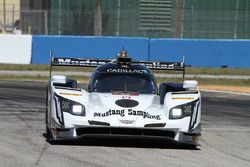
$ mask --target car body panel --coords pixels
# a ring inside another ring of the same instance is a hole
[[[118,66],[113,62],[108,62],[112,68],[105,68],[106,62],[98,66],[97,70],[93,74],[90,80],[89,90],[68,86],[72,83],[67,83],[67,77],[58,77],[52,76],[48,83],[48,90],[46,122],[47,129],[51,134],[51,140],[74,139],[86,136],[132,137],[153,138],[163,138],[170,139],[176,142],[183,143],[187,143],[195,146],[198,145],[198,140],[201,133],[201,96],[198,87],[198,83],[193,81],[185,81],[185,88],[164,93],[164,98],[154,91],[158,88],[152,88],[152,93],[140,93],[140,90],[136,91],[126,91],[126,89],[122,91],[118,90],[106,92],[98,92],[94,85],[102,80],[94,79],[100,69],[107,73],[116,73],[115,76],[144,75],[150,75],[152,86],[156,85],[154,76],[148,68],[142,65],[130,66]],[[56,59],[60,64],[55,65],[72,65],[70,61]],[[80,60],[85,67],[88,60],[78,59],[78,64],[75,59],[73,65],[80,64]],[[172,65],[168,63],[160,68],[174,69],[176,64]],[[163,104],[160,103],[162,97]],[[126,86],[127,81],[124,80]]]

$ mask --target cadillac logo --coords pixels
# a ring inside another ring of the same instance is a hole
[[[121,123],[126,124],[132,124],[136,121],[134,120],[120,120]]]

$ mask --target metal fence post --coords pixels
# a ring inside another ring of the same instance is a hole
[[[14,18],[15,12],[15,5],[12,5],[12,23],[14,27],[14,22],[15,22]]]
[[[121,4],[121,0],[118,0],[117,13],[117,22],[116,31],[116,35],[119,36],[120,34],[120,10]]]
[[[249,16],[247,15],[249,14],[248,9],[249,11],[248,6],[248,1],[246,1],[245,4],[246,8],[245,13],[245,34],[248,34],[248,32],[249,31],[248,28],[249,21],[248,20]],[[248,35],[248,39],[250,36]]]
[[[193,39],[194,35],[194,7],[192,4],[191,9],[191,36]]]
[[[183,0],[176,0],[176,19],[175,17],[176,24],[175,37],[180,38],[182,37],[182,33],[183,21],[183,11],[184,13],[183,8],[183,2],[184,4]]]
[[[6,5],[5,0],[3,0],[3,20],[4,24],[3,22],[4,28],[4,34],[6,31]]]
[[[102,17],[101,4],[101,0],[96,0],[95,2],[94,17],[94,35],[102,35]]]
[[[48,14],[47,10],[44,10],[44,24],[45,32],[44,30],[46,36],[47,34],[48,36]]]
[[[58,35],[61,35],[61,22],[62,16],[61,12],[62,2],[63,1],[59,0],[58,9]]]
[[[235,18],[234,31],[234,39],[238,39],[237,38],[238,34],[237,36],[238,28],[238,22],[239,8],[239,0],[236,0],[236,5]]]

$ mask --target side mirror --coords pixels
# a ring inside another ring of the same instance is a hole
[[[62,75],[54,75],[51,77],[51,81],[52,83],[61,84],[66,84],[67,80],[66,76]]]
[[[198,87],[198,82],[195,80],[185,80],[183,83],[183,88],[188,89],[196,89],[197,91]]]

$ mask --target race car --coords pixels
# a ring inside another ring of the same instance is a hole
[[[142,61],[133,61],[128,55],[126,51],[122,50],[118,55],[116,59],[110,60],[75,58],[65,58],[51,57],[51,66],[86,67],[96,67],[89,80],[88,88],[85,89],[77,87],[77,81],[70,79],[63,75],[51,75],[48,82],[46,120],[46,130],[49,141],[54,141],[80,139],[86,137],[130,137],[156,139],[169,139],[177,143],[182,143],[196,147],[199,143],[199,138],[201,134],[201,96],[198,87],[197,81],[191,80],[184,80],[185,74],[185,65],[184,60],[181,62],[164,62]],[[183,74],[183,83],[162,83],[158,86],[152,70],[168,70],[181,71]]]

